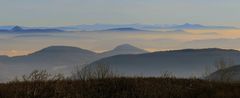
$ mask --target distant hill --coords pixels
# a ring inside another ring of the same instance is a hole
[[[207,26],[199,24],[195,24],[185,23],[186,24],[171,26],[165,28],[176,29],[236,29],[236,27],[224,26]]]
[[[148,52],[128,44],[123,44],[125,45],[120,45],[113,49],[114,50],[107,51],[103,53],[96,53],[92,51],[87,50],[75,47],[67,46],[52,46],[42,49],[31,54],[26,55],[22,56],[11,57],[9,63],[15,63],[20,64],[33,65],[38,66],[36,65],[47,66],[53,66],[72,65],[76,65],[87,64],[92,62],[96,60],[101,58],[106,57],[122,54],[139,54]]]
[[[124,45],[120,45],[118,46],[112,50],[104,52],[99,55],[102,57],[108,57],[121,54],[138,54],[149,53],[147,51],[136,47],[129,44],[122,44]]]
[[[22,56],[13,57],[11,58],[12,60],[11,62],[17,63],[21,63],[29,65],[42,66],[56,66],[70,65],[75,65],[88,63],[97,58],[97,53],[87,50],[75,47],[65,46],[52,46],[48,47],[33,53],[28,55]]]
[[[111,65],[112,68],[117,70],[117,72],[124,73],[127,75],[133,75],[154,76],[158,76],[162,73],[167,71],[171,72],[177,76],[182,77],[196,76],[200,76],[204,73],[206,66],[210,66],[214,64],[216,60],[218,60],[224,58],[230,58],[234,60],[237,64],[240,64],[240,52],[236,50],[229,50],[213,48],[209,48],[211,49],[186,49],[182,50],[164,51],[149,53],[144,54],[120,55],[104,58],[93,63],[88,66],[99,64],[106,64]]]
[[[22,28],[26,29],[24,30],[31,29],[28,31],[34,32],[32,31],[37,32],[35,31],[47,32],[52,31],[50,32],[69,31],[100,31],[109,30],[113,29],[113,31],[145,31],[159,29],[171,29],[175,30],[182,29],[239,29],[239,28],[231,26],[217,26],[197,24],[186,23],[184,24],[171,24],[167,25],[161,24],[148,25],[146,24],[95,24],[89,25],[85,24],[81,25],[65,26],[59,27],[20,27]],[[0,26],[0,32],[5,32],[12,29],[13,28],[17,26]],[[42,30],[44,31],[41,31]]]
[[[38,33],[51,32],[65,32],[63,30],[55,29],[23,29],[23,28],[19,26],[16,26],[11,29],[9,30],[4,29],[0,30],[0,32],[13,32],[18,33],[16,32],[29,33]]]
[[[111,28],[113,29],[102,30],[100,31],[111,32],[142,32],[147,30],[143,30],[132,28]]]
[[[223,78],[223,82],[225,79],[227,82],[228,78],[230,81],[240,81],[240,65],[236,65],[238,66],[233,66],[222,70],[218,70],[214,72],[207,77],[205,78],[212,80],[222,80]]]
[[[10,77],[12,78],[17,75],[22,75],[35,69],[46,69],[50,71],[51,72],[59,73],[63,73],[67,75],[69,75],[74,68],[76,66],[83,67],[87,64],[88,64],[105,57],[123,54],[132,54],[145,53],[147,52],[143,50],[128,44],[124,44],[126,45],[120,45],[115,48],[115,49],[102,53],[96,53],[92,51],[87,50],[75,47],[67,46],[51,46],[40,50],[30,54],[21,56],[11,57],[4,56],[0,56],[0,65],[1,63],[0,70],[0,78],[3,73],[7,74],[2,77]],[[7,69],[9,70],[4,70]]]
[[[161,29],[237,29],[237,27],[227,26],[210,26],[198,24],[184,23],[186,24],[173,24],[165,25],[157,24],[153,25],[139,24],[101,24],[85,25],[68,26],[60,27],[57,28],[65,30],[70,31],[95,31],[106,30],[114,28],[133,28],[142,30],[146,30]]]
[[[5,80],[12,79],[16,76],[22,76],[23,74],[27,74],[32,71],[36,69],[45,69],[51,72],[56,73],[63,73],[67,75],[69,75],[74,68],[76,66],[81,65],[92,62],[93,60],[97,60],[97,54],[91,51],[75,47],[61,46],[51,46],[49,47],[48,47],[38,51],[31,54],[21,56],[11,57],[3,59],[0,59],[0,65],[1,63],[0,70],[0,79],[1,77],[5,78],[1,80]]]

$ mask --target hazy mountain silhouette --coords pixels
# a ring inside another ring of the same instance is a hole
[[[67,46],[52,46],[45,48],[41,50],[25,56],[21,56],[13,57],[11,62],[17,63],[21,63],[33,65],[38,66],[36,65],[47,66],[54,66],[59,65],[57,66],[68,65],[75,65],[87,63],[91,62],[91,61],[96,59],[96,55],[98,54],[94,53],[94,52],[79,48]]]
[[[69,30],[72,31],[70,30],[79,31],[77,30],[83,31],[81,30],[86,31],[93,31],[106,30],[114,28],[136,28],[141,30],[141,29],[145,30],[148,29],[146,30],[157,29],[236,29],[236,27],[226,26],[209,26],[198,24],[194,24],[187,23],[183,24],[178,24],[162,25],[158,24],[154,25],[136,24],[121,24],[123,25],[117,24],[101,24],[85,25],[68,26],[63,27],[59,27],[57,28],[65,30]]]
[[[171,26],[170,26],[166,28],[177,29],[235,29],[237,28],[233,27],[228,26],[230,27],[226,26],[207,26],[199,24],[195,24],[185,23],[186,24]]]
[[[98,31],[109,30],[113,29],[113,31],[142,31],[156,29],[237,29],[237,27],[227,26],[209,26],[198,24],[184,23],[186,24],[177,24],[163,25],[157,24],[153,25],[139,24],[101,24],[85,25],[87,24],[79,25],[70,26],[56,27],[53,28],[49,27],[24,27],[24,31],[25,30],[28,32],[53,32],[70,31]],[[11,32],[11,29],[17,26],[0,26],[0,32]]]
[[[64,65],[76,65],[87,64],[98,59],[105,57],[117,55],[122,54],[135,54],[146,53],[146,51],[133,46],[128,44],[123,44],[125,45],[120,45],[113,49],[114,50],[107,51],[103,53],[96,53],[92,51],[87,50],[75,47],[67,46],[51,46],[38,51],[31,54],[26,55],[22,56],[11,57],[9,63],[17,63],[31,65],[51,66],[54,66],[59,65],[57,66]]]
[[[12,28],[11,31],[16,32],[24,31],[24,29],[19,26],[16,26]]]
[[[104,30],[101,31],[110,32],[142,32],[147,30],[143,30],[132,28],[128,27],[130,28],[115,28]]]
[[[194,24],[186,23],[185,24],[172,26],[171,26],[167,28],[181,29],[201,29],[212,28],[210,26],[206,26],[198,24]]]
[[[21,56],[11,57],[4,56],[0,56],[0,77],[2,74],[1,73],[4,73],[8,75],[4,77],[8,77],[8,76],[12,78],[17,75],[22,75],[35,69],[46,69],[50,71],[50,72],[63,73],[67,75],[71,73],[75,66],[84,67],[84,65],[88,64],[105,57],[117,55],[122,54],[130,54],[145,53],[147,52],[143,50],[135,47],[128,44],[124,44],[126,45],[122,45],[118,46],[114,49],[107,52],[101,53],[96,53],[92,51],[87,50],[75,47],[67,46],[51,46],[40,50],[30,54]],[[4,70],[7,69],[9,70]]]
[[[163,72],[164,72],[168,71],[173,73],[177,76],[198,76],[202,75],[207,65],[208,66],[212,65],[218,60],[224,58],[230,58],[234,60],[237,64],[240,64],[240,52],[235,50],[228,50],[222,49],[213,48],[209,49],[186,49],[182,50],[166,51],[142,54],[130,55],[119,55],[101,59],[89,65],[103,64],[107,64],[112,66],[111,67],[121,73],[125,73],[128,75],[133,75],[154,76],[158,76]]]
[[[129,44],[122,44],[124,45],[120,45],[115,48],[112,50],[104,52],[99,55],[102,57],[108,57],[121,54],[140,54],[147,53],[147,51],[136,47]]]
[[[12,57],[0,59],[1,68],[0,69],[0,77],[6,77],[2,80],[7,80],[7,78],[13,79],[16,76],[20,76],[24,74],[27,74],[32,71],[36,69],[40,70],[45,69],[53,73],[63,73],[67,75],[69,75],[74,68],[76,66],[86,64],[92,62],[93,60],[97,60],[97,54],[93,52],[83,49],[74,47],[64,46],[52,46],[48,47],[28,55]]]
[[[22,27],[18,26],[14,26],[12,29],[8,30],[2,29],[4,30],[0,30],[0,32],[16,32],[29,33],[37,33],[35,32],[39,33],[50,32],[65,32],[63,30],[55,29],[23,29]]]
[[[52,72],[58,72],[66,74],[70,74],[74,67],[78,65],[84,65],[88,64],[92,65],[99,64],[109,64],[114,69],[121,73],[128,75],[156,76],[158,76],[162,73],[167,71],[171,72],[177,76],[183,77],[194,76],[198,76],[202,75],[205,70],[205,67],[212,65],[218,60],[224,58],[230,58],[235,61],[236,64],[240,64],[240,51],[234,50],[230,50],[214,48],[206,49],[186,49],[182,50],[162,51],[150,53],[146,53],[148,52],[131,45],[127,44],[123,44],[118,46],[112,50],[101,53],[97,53],[87,50],[75,47],[67,46],[51,46],[40,50],[31,54],[26,55],[22,56],[11,57],[5,56],[0,56],[0,62],[1,66],[0,71],[3,76],[12,78],[17,75],[21,75],[31,71],[35,69],[46,69]]]
[[[6,77],[2,80],[8,80],[8,78],[12,79],[16,76],[20,76],[24,74],[26,74],[36,69],[45,69],[51,72],[56,73],[63,73],[67,75],[71,73],[71,69],[72,71],[75,65],[76,66],[89,63],[93,61],[93,60],[97,60],[97,54],[91,51],[75,47],[65,46],[51,46],[49,47],[48,47],[28,55],[19,56],[0,59],[0,64],[2,64],[0,70],[0,77]]]

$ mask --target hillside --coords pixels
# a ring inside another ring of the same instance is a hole
[[[4,56],[0,56],[0,65],[1,63],[0,69],[0,81],[8,78],[12,78],[16,76],[20,76],[24,74],[26,74],[36,69],[46,69],[51,72],[56,73],[62,73],[66,75],[70,75],[75,66],[83,67],[87,64],[91,63],[102,58],[121,54],[136,54],[143,53],[147,52],[134,46],[127,44],[129,45],[124,44],[126,45],[120,45],[115,48],[112,50],[107,51],[103,53],[97,53],[88,50],[75,47],[67,46],[51,46],[40,50],[30,54],[21,56],[11,57]]]
[[[236,50],[229,50],[213,48],[209,48],[211,49],[186,49],[182,50],[164,51],[143,54],[129,55],[119,55],[102,59],[95,62],[90,65],[105,64],[111,65],[111,67],[121,73],[123,73],[127,75],[131,75],[136,76],[134,75],[153,76],[157,76],[162,73],[165,72],[171,72],[177,76],[182,77],[196,76],[200,76],[204,73],[206,66],[210,66],[214,64],[217,60],[225,58],[229,58],[233,60],[236,64],[240,64],[240,52]]]
[[[240,81],[240,65],[236,65],[238,66],[234,66],[220,70],[218,70],[214,72],[207,77],[205,78],[212,80],[228,81]]]

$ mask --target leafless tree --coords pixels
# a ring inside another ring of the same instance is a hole
[[[95,79],[99,79],[110,78],[115,77],[117,76],[115,72],[114,74],[109,65],[103,64],[96,64],[98,65],[93,65],[87,66],[83,68],[76,67],[72,73],[72,79],[77,80],[82,80]]]
[[[220,59],[216,61],[214,67],[215,65],[216,70],[220,71],[219,72],[219,80],[222,81],[227,81],[225,82],[231,81],[231,76],[232,78],[233,73],[225,69],[227,68],[234,65],[234,60],[229,58],[225,59],[227,58],[223,59],[225,58],[221,59]]]
[[[233,59],[231,58],[222,58],[220,59],[215,61],[215,67],[217,70],[221,70],[232,66],[236,64],[235,63]]]
[[[114,77],[115,76],[113,72],[110,67],[110,65],[100,64],[99,64],[93,69],[94,71],[93,72],[95,73],[93,73],[95,77],[96,78],[100,79],[105,78]]]
[[[175,76],[172,72],[166,71],[162,73],[160,77],[165,78],[175,78]]]
[[[28,75],[23,75],[22,78],[23,81],[48,81],[51,80],[49,81],[59,80],[63,80],[64,78],[65,77],[61,74],[59,74],[53,75],[49,73],[45,70],[35,70]]]
[[[206,65],[205,68],[204,72],[203,73],[202,78],[205,78],[209,76],[213,71],[210,65]]]
[[[93,76],[93,72],[92,72],[90,67],[87,67],[81,68],[77,66],[76,66],[73,71],[72,74],[71,78],[75,80],[86,80],[93,77],[92,74]]]

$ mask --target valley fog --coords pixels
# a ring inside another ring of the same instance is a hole
[[[28,54],[46,47],[56,45],[74,46],[90,50],[97,52],[102,52],[113,48],[118,45],[127,43],[135,45],[141,48],[149,51],[172,50],[188,48],[216,48],[236,49],[240,49],[240,45],[237,44],[240,40],[239,38],[240,34],[239,35],[240,30],[233,29],[235,30],[160,30],[152,32],[153,31],[135,32],[96,32],[98,31],[92,32],[81,31],[75,32],[60,32],[56,33],[52,32],[44,33],[15,33],[11,34],[7,33],[0,33],[0,55],[7,55],[12,56],[23,55]]]

